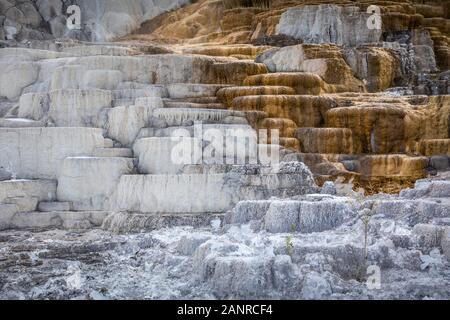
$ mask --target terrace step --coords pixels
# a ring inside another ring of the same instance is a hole
[[[260,121],[258,125],[259,129],[267,129],[268,131],[268,135],[270,136],[270,129],[279,130],[279,136],[282,137],[287,137],[291,138],[294,137],[295,130],[297,129],[297,125],[296,124],[293,120],[285,118],[265,118]]]
[[[194,97],[178,99],[170,99],[170,101],[177,101],[182,102],[180,101],[195,103],[203,104],[206,103],[220,103],[219,99],[215,96],[203,96],[199,97]]]
[[[84,211],[80,212],[64,211],[42,212],[37,211],[33,212],[19,212],[15,214],[3,224],[2,229],[27,229],[38,230],[55,229],[80,230],[84,230],[99,227],[102,225],[104,219],[108,214],[108,212],[102,211]]]
[[[181,108],[159,108],[154,110],[153,115],[158,118],[163,119],[169,124],[173,126],[179,126],[183,124],[188,121],[217,122],[223,122],[227,117],[245,117],[245,113],[240,111],[216,109]]]
[[[111,104],[114,109],[114,107],[125,106],[129,106],[134,104],[135,100],[130,98],[126,98],[122,99],[113,99]]]
[[[136,213],[113,213],[105,218],[102,228],[117,233],[125,233],[147,231],[157,230],[163,228],[169,228],[179,226],[191,226],[196,228],[212,226],[213,224],[220,225],[225,215],[221,213],[190,213],[182,214],[178,213],[174,214],[154,214],[148,213],[144,214]]]
[[[181,83],[176,84],[171,84],[167,85],[168,96],[173,99],[182,99],[187,98],[202,97],[215,96],[217,91],[222,88],[228,86],[223,84],[199,84]]]
[[[0,118],[0,127],[7,128],[17,128],[38,127],[45,127],[45,123],[43,121],[39,121],[22,118]]]
[[[131,158],[133,157],[133,153],[131,149],[127,148],[97,148],[94,152],[94,157],[118,157]]]
[[[204,108],[205,109],[226,109],[225,105],[221,103],[198,103],[192,102],[180,101],[164,100],[164,106],[167,108],[185,108],[200,109]]]
[[[121,157],[68,157],[64,159],[63,164],[58,176],[57,199],[61,201],[69,201],[73,203],[73,209],[77,211],[104,210],[108,210],[108,201],[111,194],[115,189],[121,176],[125,174],[132,174],[134,171],[134,164],[133,159]]]
[[[56,211],[64,212],[71,211],[72,207],[72,203],[70,202],[60,202],[54,201],[56,202],[49,202],[43,201],[38,203],[38,211],[43,212],[58,212]]]
[[[291,95],[295,94],[295,90],[291,87],[285,86],[260,86],[256,85],[254,86],[244,86],[228,87],[218,90],[217,95],[218,99],[223,102],[230,106],[234,98],[242,96],[261,95]]]

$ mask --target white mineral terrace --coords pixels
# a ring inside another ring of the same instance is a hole
[[[326,44],[332,57],[310,58],[307,45],[274,46],[260,54],[242,54],[226,42],[217,53],[207,46],[157,45],[118,40],[148,20],[192,1],[76,1],[88,15],[90,41],[48,40],[12,42],[0,27],[0,256],[0,299],[439,299],[450,299],[450,137],[441,132],[449,128],[450,114],[447,96],[399,95],[401,88],[392,93],[342,92],[347,79],[356,87],[386,80],[378,74],[356,80],[356,68],[368,70],[368,53],[343,63],[349,74],[340,74],[341,50],[327,45],[333,43],[349,51],[369,43],[377,43],[376,52],[391,46],[403,55],[401,40],[385,43],[381,30],[366,31],[365,17],[356,6],[313,5],[286,10],[272,31],[289,39],[301,39],[305,44]],[[390,177],[410,186],[399,193],[366,195],[355,187],[367,177],[389,187]],[[39,1],[39,18],[51,26],[56,38],[67,37],[58,21],[48,17],[61,1]],[[373,290],[366,283],[368,266],[381,269],[380,289]],[[425,113],[432,110],[431,124],[415,130]],[[81,277],[75,286],[66,279],[75,269]],[[433,50],[409,47],[408,54]],[[436,76],[434,59],[427,75]],[[28,24],[21,34],[39,29]],[[194,40],[200,41],[219,33],[215,31]],[[244,26],[238,26],[240,37],[247,32]],[[243,49],[262,50],[259,46],[248,45]],[[362,111],[356,115],[343,113],[349,110]],[[0,0],[0,9],[6,3],[20,1]],[[272,15],[257,28],[261,31]],[[413,41],[423,40],[418,32]],[[442,85],[450,80],[435,80]]]

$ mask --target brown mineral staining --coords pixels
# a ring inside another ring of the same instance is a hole
[[[391,154],[393,155],[371,155],[362,157],[360,161],[361,165],[361,175],[367,177],[382,177],[386,176],[391,177],[409,177],[422,178],[424,175],[424,170],[428,163],[428,159],[425,157],[410,157],[403,155]]]
[[[257,85],[257,86],[264,85],[269,86],[273,85],[278,86],[286,86],[294,88],[297,94],[314,95],[320,95],[320,94],[336,92],[336,88],[328,84],[319,76],[315,74],[303,72],[301,73],[274,73],[251,76],[245,79],[243,84],[248,86]]]
[[[299,128],[296,132],[295,136],[300,142],[302,152],[309,153],[336,154],[353,154],[353,141],[352,132],[350,129],[338,128]]]
[[[333,109],[327,112],[326,117],[326,124],[331,127],[348,128],[352,130],[354,137],[354,148],[357,153],[381,153],[404,152],[405,148],[404,142],[405,132],[404,125],[405,111],[400,108],[396,108],[392,106],[380,105],[368,105],[361,106],[338,108]]]
[[[264,64],[256,63],[249,61],[231,61],[229,62],[221,62],[213,64],[212,67],[214,73],[216,77],[216,83],[231,84],[240,84],[245,79],[250,76],[252,76],[267,73],[267,68]]]
[[[234,99],[231,108],[234,110],[241,110],[245,111],[250,110],[264,111],[272,118],[288,118],[292,120],[300,127],[312,127],[321,126],[324,122],[324,118],[326,111],[333,107],[333,102],[330,98],[318,96],[292,95],[256,95],[252,96],[248,96],[238,97]]]
[[[270,47],[264,46],[256,46],[243,44],[241,45],[220,46],[214,45],[189,46],[183,49],[183,53],[199,54],[224,57],[225,56],[243,58],[241,57],[245,57],[248,59],[254,60],[257,55],[271,48]]]
[[[260,95],[284,95],[295,94],[294,88],[283,86],[240,86],[238,87],[228,87],[220,89],[217,93],[217,97],[223,102],[227,104],[227,106],[231,107],[233,99],[237,97],[243,96]]]
[[[260,121],[258,127],[262,129],[273,130],[273,129],[278,130],[281,137],[287,137],[291,138],[294,137],[294,134],[297,127],[296,123],[290,119],[286,118],[265,118]]]
[[[362,3],[351,1],[290,0],[262,1],[229,0],[225,1],[202,0],[162,15],[145,23],[126,40],[150,40],[157,43],[176,43],[173,50],[178,53],[211,56],[215,62],[203,68],[211,75],[210,83],[232,84],[217,91],[217,100],[227,108],[246,112],[249,123],[256,129],[279,129],[280,144],[291,150],[285,160],[300,160],[308,165],[319,182],[340,177],[353,181],[356,187],[364,187],[367,192],[397,192],[403,187],[411,186],[416,179],[426,176],[430,157],[436,155],[450,155],[450,73],[450,5],[449,1],[408,1],[394,2],[366,1]],[[373,4],[380,6],[383,30],[367,30],[364,23],[358,25],[355,17],[366,14],[367,7]],[[306,30],[296,23],[295,14],[312,18],[314,30]],[[328,25],[327,10],[341,14],[340,24]],[[287,13],[293,14],[291,23],[283,24],[284,33],[279,31],[282,19],[288,19]],[[394,92],[387,95],[386,90]]]
[[[427,156],[438,155],[445,155],[450,154],[450,139],[428,139],[424,140],[419,141],[419,150],[420,154]]]
[[[362,47],[345,49],[345,57],[346,61],[359,79],[365,79],[367,90],[370,92],[376,92],[384,90],[388,88],[393,84],[396,77],[398,77],[400,61],[392,51],[384,48],[380,48],[365,46],[360,46]]]

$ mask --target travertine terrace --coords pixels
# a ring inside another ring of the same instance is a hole
[[[0,0],[0,298],[91,298],[190,298],[397,299],[450,298],[450,1],[366,1],[150,0],[42,0],[32,1]],[[381,269],[381,288],[374,291],[366,285],[368,265]],[[81,27],[67,28],[67,8],[74,5],[81,9]],[[174,161],[174,150],[182,151],[189,161]],[[223,153],[211,152],[211,145],[228,146]],[[224,137],[223,141],[210,140],[212,135]],[[130,284],[136,278],[146,280]]]

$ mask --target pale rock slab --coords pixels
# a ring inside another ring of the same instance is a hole
[[[35,120],[41,120],[45,116],[48,111],[49,105],[49,97],[47,93],[29,93],[23,94],[20,98],[19,103],[19,107],[18,116],[22,118],[27,118]]]
[[[51,74],[51,81],[50,90],[55,91],[55,90],[72,89],[80,89],[80,81],[86,72],[87,69],[81,65],[74,64],[61,66],[56,67]]]
[[[248,223],[252,221],[256,221],[263,220],[271,205],[273,201],[267,200],[256,201],[252,200],[244,200],[237,203],[233,210],[227,213],[225,217],[225,222],[228,224],[244,224]]]
[[[443,218],[450,217],[450,202],[440,198],[445,201],[438,199],[403,199],[381,200],[375,202],[372,207],[372,212],[378,215],[378,214],[393,218],[397,218],[401,217],[407,221],[412,227],[418,223],[426,223],[435,218]]]
[[[0,60],[6,60],[11,59],[17,61],[23,60],[28,61],[33,61],[53,59],[68,58],[72,56],[69,54],[55,51],[47,50],[35,49],[27,48],[23,48],[17,47],[19,48],[2,48],[0,51]]]
[[[186,137],[154,137],[152,138],[146,138],[137,140],[133,148],[134,153],[138,158],[138,168],[140,173],[149,174],[175,174],[180,173],[185,165],[192,164],[201,164],[202,149],[202,145],[200,140],[196,138]]]
[[[122,71],[123,81],[129,81],[147,84],[200,83],[210,83],[215,80],[215,75],[213,71],[207,69],[215,62],[213,57],[176,54],[156,54],[154,55],[130,56],[92,56],[75,58],[70,64],[83,66],[87,70],[117,70]]]
[[[147,175],[122,175],[114,197],[115,201],[111,210],[148,213],[221,213],[231,209],[238,202],[245,199],[262,200],[275,196],[283,198],[307,193],[316,190],[311,173],[302,163],[282,163],[276,172],[259,172],[258,166],[236,166],[230,171],[226,173],[209,174]],[[172,201],[175,194],[178,201]]]
[[[282,34],[301,39],[306,43],[332,43],[343,46],[354,46],[365,43],[378,42],[381,40],[382,30],[372,29],[367,28],[367,22],[370,15],[362,11],[356,6],[341,6],[329,4],[322,5],[308,5],[298,8],[291,8],[281,15],[281,19],[276,29],[277,34]]]
[[[24,89],[24,88],[32,84],[37,80],[39,73],[39,65],[35,63],[8,63],[0,62],[0,68],[2,71],[0,74],[0,95],[11,100],[18,99]]]
[[[9,198],[4,200],[5,205],[6,204],[11,204],[16,206],[17,212],[28,212],[35,211],[37,207],[38,203],[38,199],[33,197],[17,197],[15,198]]]
[[[80,6],[81,11],[85,13],[84,21],[85,25],[83,32],[91,35],[92,40],[99,41],[104,41],[111,40],[117,37],[124,36],[140,26],[141,23],[167,11],[175,9],[191,1],[185,0],[178,0],[174,1],[164,0],[137,0],[121,1],[99,0],[77,0],[73,2]]]
[[[56,199],[56,181],[50,180],[9,180],[5,181],[0,181],[0,203],[4,203],[7,199],[12,198],[35,198],[41,201],[51,201]]]
[[[421,248],[424,252],[428,253],[434,248],[439,248],[443,237],[445,228],[441,226],[439,226],[428,224],[418,224],[413,227],[412,233],[416,238],[415,240],[419,248]]]
[[[181,174],[175,175],[161,174],[159,175],[123,175],[120,180],[116,193],[116,202],[113,208],[121,211],[151,213],[198,213],[205,212],[214,213],[226,211],[231,205],[233,197],[233,190],[228,190],[225,186],[224,175],[219,174],[213,175],[203,175],[195,174],[191,175]]]
[[[10,220],[8,229],[28,229],[39,230],[52,229],[56,228],[70,230],[86,230],[101,226],[102,223],[107,214],[106,212],[98,211],[71,212],[65,211],[59,212],[24,212],[15,214]]]
[[[353,201],[347,198],[340,199],[336,197],[335,199],[316,201],[302,201],[300,211],[298,229],[301,233],[321,232],[327,230],[333,229],[341,225],[350,218],[356,216]]]
[[[99,128],[103,127],[104,121],[101,116],[101,111],[111,107],[112,97],[110,91],[95,89],[81,90],[68,89],[64,90],[50,91],[50,102],[49,117],[57,126],[66,127],[95,127]]]
[[[105,126],[107,136],[108,136],[119,142],[125,146],[131,146],[135,140],[141,128],[145,128],[148,124],[154,110],[162,105],[162,99],[153,97],[151,101],[147,100],[147,103],[138,105],[116,107],[108,110],[107,117],[107,122]]]
[[[38,205],[38,211],[43,212],[47,212],[66,211],[70,211],[73,205],[69,202],[58,202],[54,201],[54,202],[45,201],[41,201]]]
[[[343,198],[330,196],[319,201],[303,200],[289,200],[243,201],[238,203],[232,211],[227,214],[225,221],[229,224],[241,223],[239,224],[251,223],[255,226],[259,225],[268,232],[275,233],[293,233],[298,232],[308,234],[306,233],[320,232],[337,228],[351,218],[356,216],[355,205],[349,198]]]
[[[69,201],[73,203],[73,207],[75,211],[94,210],[102,210],[107,208],[109,199],[116,187],[121,176],[132,172],[133,168],[133,163],[131,159],[125,158],[107,158],[85,157],[69,157],[64,160],[62,168],[58,178],[57,197],[59,201]]]
[[[127,148],[100,148],[96,149],[93,155],[95,157],[121,157],[130,158],[133,156],[133,152],[131,149]]]
[[[235,125],[231,124],[203,124],[201,127],[201,132],[202,140],[207,144],[203,149],[203,157],[202,162],[205,164],[257,164],[259,148],[260,147],[263,152],[263,146],[258,145],[258,137],[256,131],[249,125],[245,125],[239,124]],[[269,149],[266,154],[270,155]]]
[[[446,181],[442,180],[442,181],[436,180],[438,181],[417,180],[415,184],[415,189],[405,189],[400,192],[400,197],[410,199],[427,197],[430,198],[450,198],[450,181]]]
[[[62,52],[70,53],[70,54],[78,56],[93,56],[100,55],[121,56],[127,56],[136,55],[140,53],[135,50],[126,47],[107,45],[95,45],[90,45],[76,46],[63,48]]]
[[[81,83],[79,88],[86,89],[91,89],[89,88],[108,90],[113,90],[117,88],[119,84],[122,80],[122,72],[117,70],[88,70],[84,75]]]
[[[58,176],[59,169],[64,159],[69,156],[86,156],[90,155],[98,148],[105,146],[105,140],[102,134],[102,130],[93,128],[24,128],[10,129],[0,128],[0,164],[5,167],[11,172],[19,178],[44,179],[54,179]]]
[[[0,181],[10,180],[12,177],[12,173],[7,169],[3,167],[0,167]]]
[[[0,231],[6,230],[10,228],[11,224],[11,221],[14,216],[18,211],[17,206],[13,204],[0,204]]]
[[[327,70],[327,64],[325,59],[309,59],[305,53],[302,45],[297,45],[293,46],[289,46],[278,49],[273,49],[263,53],[257,57],[257,61],[265,64],[271,72],[309,72],[317,74],[323,77]]]
[[[155,213],[151,214],[145,213],[115,212],[108,215],[105,219],[102,225],[102,229],[117,233],[131,233],[147,231],[148,232],[165,228],[171,228],[179,226],[190,226],[197,228],[210,227],[212,222],[222,218],[220,214],[203,213],[187,214],[183,214],[177,213],[173,214],[169,213],[165,214]]]
[[[301,203],[298,201],[275,201],[271,203],[271,204],[264,218],[264,226],[266,231],[273,233],[281,233],[294,232],[297,230],[299,223],[299,214]]]
[[[164,89],[163,87],[157,86],[153,86],[150,88],[155,90],[154,95],[155,96],[141,97],[135,99],[135,105],[141,107],[141,106],[148,107],[153,108],[151,109],[163,108],[164,106],[163,100],[161,98],[165,96]]]

